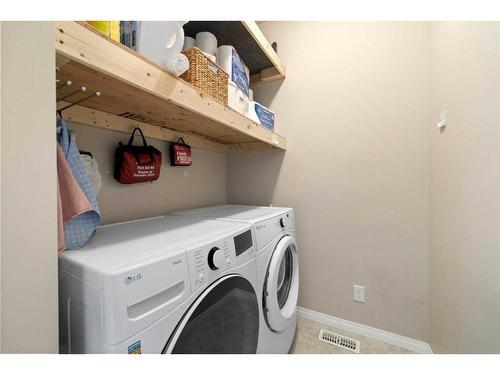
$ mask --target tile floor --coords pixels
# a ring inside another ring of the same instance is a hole
[[[317,338],[321,329],[329,330],[345,336],[351,337],[360,341],[360,354],[413,354],[415,353],[406,349],[372,339],[335,328],[303,318],[298,317],[295,337],[290,350],[290,354],[357,354],[348,350],[337,347],[321,341]]]

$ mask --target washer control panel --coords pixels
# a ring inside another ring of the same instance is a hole
[[[210,269],[215,270],[220,269],[220,268],[225,266],[226,265],[226,261],[229,261],[229,265],[230,263],[229,254],[225,253],[221,249],[217,247],[213,247],[208,253],[208,259],[207,259]]]
[[[188,249],[188,260],[190,271],[191,283],[193,292],[203,285],[208,284],[217,279],[219,276],[232,268],[247,262],[255,257],[255,248],[251,238],[251,228],[247,230],[238,232],[231,236],[223,238],[193,249]],[[247,239],[250,235],[250,240]]]

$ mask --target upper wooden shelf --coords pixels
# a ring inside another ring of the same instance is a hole
[[[57,75],[60,80],[70,79],[74,84],[57,92],[60,97],[82,85],[87,86],[87,92],[100,91],[102,95],[87,100],[63,113],[65,118],[94,126],[126,132],[130,132],[133,126],[142,126],[145,135],[165,140],[173,140],[179,136],[186,136],[194,146],[218,151],[243,150],[269,148],[286,149],[286,140],[281,136],[263,127],[218,101],[203,94],[193,86],[169,73],[132,50],[104,36],[86,25],[76,22],[55,22],[56,32],[56,63],[59,69]],[[86,94],[76,94],[64,100],[75,103]]]
[[[285,78],[286,72],[285,67],[276,53],[256,23],[252,21],[190,21],[184,26],[185,34],[194,38],[197,32],[208,31],[212,33],[217,37],[218,45],[232,45],[250,70],[252,84],[253,83],[276,80]]]

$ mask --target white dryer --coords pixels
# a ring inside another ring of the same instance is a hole
[[[256,247],[256,253],[258,284],[258,292],[260,300],[260,317],[261,321],[259,336],[258,353],[288,353],[294,337],[296,325],[296,310],[299,286],[299,274],[298,249],[296,241],[294,211],[290,208],[231,205],[222,205],[176,212],[172,215],[177,215],[211,219],[219,221],[248,223],[252,225]]]
[[[257,349],[260,321],[255,257],[250,224],[236,223],[228,227],[227,223],[179,216],[162,217],[99,227],[92,239],[83,249],[63,252],[59,257],[60,313],[60,352],[65,353],[255,353]]]

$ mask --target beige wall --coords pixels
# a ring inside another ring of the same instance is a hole
[[[57,250],[55,136],[55,60],[53,26],[52,22],[27,22],[17,23],[1,22],[1,133],[0,156],[1,168],[0,285],[0,348],[4,353],[58,352],[57,269]],[[103,177],[103,186],[99,201],[104,223],[115,222],[164,214],[174,210],[226,202],[226,155],[193,148],[193,166],[189,168],[168,167],[167,142],[150,141],[165,154],[160,180],[152,184],[124,186],[113,180],[112,175],[114,149],[119,141],[129,140],[126,135],[85,126],[72,124],[80,148],[92,152],[99,163]]]
[[[0,170],[0,353],[2,353],[2,291],[2,260],[1,262],[2,256],[2,228],[1,224],[2,200],[2,174]],[[2,45],[1,41],[2,39],[1,35],[2,27],[2,23],[0,20],[0,166],[1,168],[2,145],[1,135],[2,131],[2,82],[1,78],[2,66]]]
[[[226,203],[226,158],[225,154],[196,149],[192,149],[193,163],[191,167],[170,167],[169,162],[168,143],[147,138],[147,142],[159,149],[163,155],[163,162],[159,180],[153,183],[126,185],[120,184],[113,178],[114,158],[115,149],[119,141],[128,142],[129,135],[122,133],[99,129],[79,124],[70,124],[71,129],[76,132],[76,140],[80,150],[90,151],[99,164],[99,169],[103,179],[103,185],[98,201],[104,223],[109,223],[154,216],[162,215],[175,210]],[[140,144],[138,137],[135,144]]]
[[[1,22],[1,29],[1,125],[2,129],[1,146],[1,271],[1,345],[3,353],[58,352],[57,273],[56,192],[55,95],[54,46],[53,24],[48,22]]]
[[[428,87],[428,26],[424,23],[324,23],[266,22],[260,26],[271,41],[278,41],[279,54],[287,68],[287,79],[255,88],[256,98],[277,112],[277,131],[287,137],[289,147],[286,152],[259,152],[231,155],[228,159],[228,200],[232,203],[284,205],[295,207],[298,229],[301,281],[299,304],[304,307],[419,339],[427,339],[428,277],[427,143]],[[366,286],[366,303],[360,304],[352,301],[352,284]]]
[[[499,23],[326,23],[267,22],[260,25],[266,35],[279,43],[279,53],[287,67],[287,80],[255,87],[255,97],[278,113],[277,131],[286,136],[290,146],[286,153],[264,151],[227,156],[221,154],[193,149],[194,165],[189,168],[169,168],[165,142],[150,141],[166,155],[160,180],[152,184],[123,186],[112,179],[114,147],[128,136],[72,123],[80,148],[92,152],[99,163],[104,185],[99,199],[104,223],[160,215],[173,210],[227,202],[292,206],[296,209],[301,268],[300,306],[431,342],[434,352],[500,352],[500,272],[500,188],[500,80]],[[49,23],[1,23],[0,28],[1,87],[0,190],[0,347],[3,352],[58,352],[55,166],[53,25]],[[366,304],[352,302],[353,283],[366,286]],[[442,134],[434,128],[440,110],[448,110],[448,128]]]
[[[435,352],[500,353],[500,72],[500,23],[433,23],[431,29],[430,58],[430,209],[430,341]],[[441,110],[448,110],[448,128],[442,133],[435,128]]]

